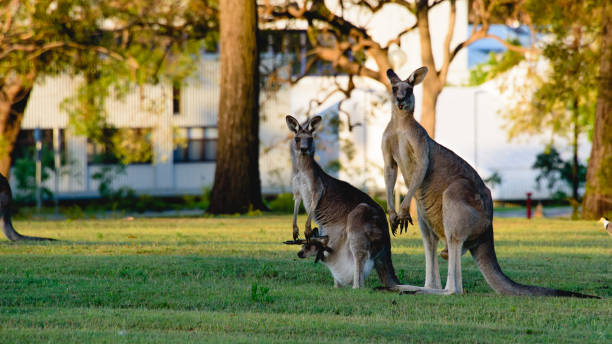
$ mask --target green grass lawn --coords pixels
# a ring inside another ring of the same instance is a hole
[[[462,261],[465,296],[404,295],[371,291],[379,283],[373,272],[367,280],[365,290],[334,289],[331,274],[323,265],[296,258],[297,247],[281,245],[281,241],[291,239],[290,216],[267,216],[229,218],[50,221],[16,221],[15,226],[21,233],[62,239],[52,243],[11,243],[3,239],[0,243],[0,342],[107,343],[262,342],[427,342],[438,343],[539,342],[584,342],[603,343],[612,341],[611,263],[612,239],[595,222],[541,219],[529,221],[520,219],[499,219],[495,221],[496,250],[503,270],[518,282],[558,288],[602,296],[601,300],[498,296],[488,287],[469,254]],[[424,284],[424,261],[422,244],[418,228],[410,227],[408,234],[392,239],[394,265],[401,282],[419,285]],[[446,280],[446,266],[441,264],[442,280]]]

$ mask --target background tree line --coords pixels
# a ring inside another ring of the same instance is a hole
[[[14,0],[0,0],[0,113],[0,173],[7,175],[11,165],[10,156],[35,79],[65,73],[81,77],[84,81],[76,96],[65,104],[73,128],[78,133],[101,139],[100,130],[109,127],[105,120],[104,101],[108,96],[125,94],[132,86],[151,83],[180,81],[191,74],[203,48],[220,44],[221,68],[218,157],[210,209],[214,213],[231,213],[263,208],[258,168],[259,59],[257,40],[258,24],[291,20],[305,20],[308,24],[307,35],[310,45],[307,66],[313,66],[316,61],[325,61],[348,76],[349,82],[338,87],[348,97],[355,88],[353,78],[364,77],[378,81],[388,88],[385,72],[391,65],[388,49],[410,31],[418,31],[422,64],[431,69],[423,85],[422,124],[435,137],[435,110],[438,97],[446,84],[450,65],[460,51],[479,39],[493,38],[518,54],[542,54],[551,62],[553,76],[542,81],[534,114],[535,119],[525,122],[529,114],[511,113],[508,118],[517,133],[552,125],[548,118],[568,115],[567,120],[557,120],[555,129],[571,137],[593,126],[593,146],[587,173],[587,190],[582,213],[589,218],[612,209],[612,121],[610,111],[612,71],[610,5],[605,0],[591,0],[576,3],[568,0],[543,2],[532,0],[470,0],[469,18],[474,28],[467,39],[452,46],[457,7],[455,0],[394,0],[284,1],[214,0],[166,1],[156,5],[140,0],[104,2],[73,0],[23,2]],[[386,6],[399,6],[414,15],[415,23],[406,27],[387,43],[375,40],[367,28],[351,19],[346,9],[353,8],[374,15]],[[540,32],[549,33],[554,40],[544,47],[521,47],[489,33],[490,24],[517,22],[530,26],[532,33]],[[448,3],[448,30],[443,41],[441,65],[436,64],[431,33],[430,11],[444,3]],[[310,72],[307,67],[305,73],[288,81],[295,82]],[[375,62],[375,68],[365,64],[369,60]]]

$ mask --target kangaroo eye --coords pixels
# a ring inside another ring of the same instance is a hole
[[[397,87],[392,87],[392,90],[394,93],[397,92]]]

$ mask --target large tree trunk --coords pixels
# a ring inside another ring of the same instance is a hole
[[[572,173],[572,198],[570,201],[572,208],[572,219],[577,219],[579,215],[579,197],[578,193],[579,185],[579,170],[578,147],[578,139],[580,131],[578,119],[579,115],[579,106],[578,99],[576,96],[573,101],[573,129],[572,146],[573,150]]]
[[[612,19],[608,15],[604,23],[603,37],[601,47],[602,54],[600,64],[598,92],[592,148],[587,169],[587,186],[583,204],[583,218],[594,219],[612,211]]]
[[[22,121],[26,106],[30,96],[32,88],[30,84],[25,87],[21,81],[14,82],[1,85],[0,90],[0,174],[9,176],[11,164],[11,155],[20,130]]]
[[[420,0],[417,4],[417,8],[416,12],[422,62],[428,69],[427,75],[423,83],[422,106],[422,111],[420,123],[425,129],[431,138],[435,138],[435,125],[436,105],[438,97],[442,89],[437,71],[433,54],[430,30],[428,14],[429,14],[428,0]]]
[[[265,209],[261,196],[259,165],[259,123],[258,104],[259,100],[258,67],[259,62],[256,41],[257,23],[256,2],[248,0],[224,0],[219,3],[220,23],[220,57],[221,65],[220,100],[218,118],[218,146],[214,185],[212,191],[209,212],[214,214],[244,212],[253,209]]]
[[[441,92],[434,87],[427,87],[425,84],[423,88],[422,103],[422,111],[421,115],[420,124],[424,127],[431,138],[435,140],[435,131],[436,109],[437,100],[440,93]]]

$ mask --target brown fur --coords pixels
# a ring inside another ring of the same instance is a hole
[[[532,295],[590,297],[586,295],[558,290],[518,284],[510,279],[500,270],[494,250],[492,221],[493,209],[491,193],[475,170],[455,153],[432,140],[425,130],[413,117],[414,103],[413,87],[424,79],[427,69],[423,67],[416,70],[406,81],[402,81],[391,69],[387,72],[393,88],[393,98],[392,117],[383,135],[382,149],[385,162],[385,176],[389,216],[393,233],[400,226],[400,233],[412,220],[409,213],[409,206],[412,196],[416,199],[419,225],[425,246],[426,268],[425,287],[402,285],[396,286],[396,290],[436,294],[462,294],[461,255],[469,249],[488,283],[496,292],[513,295]],[[446,242],[448,250],[448,274],[445,289],[441,288],[436,251],[437,244],[440,239]],[[393,191],[399,169],[409,189],[397,213],[393,207]]]
[[[326,253],[323,263],[327,265],[334,276],[336,286],[347,284],[349,279],[355,289],[363,286],[368,262],[372,262],[382,283],[389,287],[399,284],[395,275],[391,259],[391,245],[386,217],[383,209],[366,194],[347,183],[327,175],[314,159],[314,151],[313,134],[321,120],[320,115],[301,125],[292,116],[287,116],[287,125],[294,134],[291,145],[292,165],[292,180],[295,202],[294,207],[293,230],[294,240],[300,234],[297,225],[297,210],[303,201],[308,214],[304,232],[306,237],[310,238],[313,232],[311,228],[311,218],[320,226],[320,235],[326,235],[330,238],[326,244],[332,251]],[[316,251],[309,245],[309,250],[303,251],[302,258]]]

